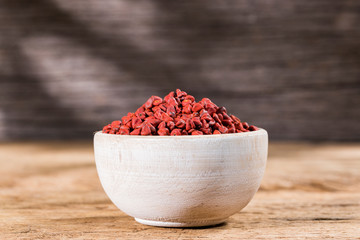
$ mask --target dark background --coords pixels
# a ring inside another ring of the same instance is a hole
[[[360,1],[302,0],[197,1],[111,0],[0,0],[0,140],[92,138],[92,132],[113,120],[120,118],[129,111],[134,111],[152,95],[163,96],[176,88],[180,88],[200,99],[206,96],[240,118],[268,130],[271,139],[360,141]]]

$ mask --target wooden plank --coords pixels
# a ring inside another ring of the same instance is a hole
[[[182,88],[199,98],[206,96],[227,107],[241,118],[255,123],[269,130],[271,139],[337,140],[360,141],[360,54],[359,1],[285,1],[202,1],[190,2],[146,1],[142,2],[120,1],[101,2],[94,0],[35,0],[30,2],[25,0],[2,0],[0,6],[0,140],[13,139],[31,139],[35,134],[40,138],[67,137],[86,138],[89,133],[135,109],[151,95],[163,95],[176,88]],[[68,128],[56,128],[64,123]],[[71,126],[77,126],[79,130],[74,132]]]
[[[265,176],[260,189],[250,204],[242,211],[231,217],[226,224],[210,228],[180,229],[149,227],[138,223],[117,209],[109,200],[102,189],[98,179],[93,158],[92,145],[88,142],[63,142],[31,143],[0,143],[0,235],[5,239],[161,239],[281,239],[358,239],[360,235],[360,144],[327,144],[299,143],[295,144],[271,143],[269,151],[269,159]]]

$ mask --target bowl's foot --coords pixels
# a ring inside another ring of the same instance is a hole
[[[182,222],[169,222],[163,221],[147,220],[136,218],[135,219],[136,221],[142,224],[153,226],[166,227],[197,227],[206,226],[217,225],[226,221],[226,219],[216,220],[206,220]]]

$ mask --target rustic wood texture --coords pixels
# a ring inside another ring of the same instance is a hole
[[[0,139],[65,138],[91,138],[90,132],[100,129],[104,124],[134,110],[153,94],[163,96],[169,91],[179,87],[199,97],[209,97],[241,118],[267,129],[272,139],[353,140],[360,140],[360,1],[353,0],[339,1],[314,0],[274,1],[256,0],[202,1],[112,0],[107,1],[87,0],[1,0],[0,8]]]
[[[281,239],[360,239],[360,144],[284,144],[278,143],[270,145],[268,166],[260,190],[249,205],[239,213],[231,217],[226,224],[209,228],[181,229],[151,227],[139,224],[116,208],[109,200],[102,189],[96,173],[91,143],[61,142],[51,143],[9,143],[0,145],[0,235],[2,239]]]

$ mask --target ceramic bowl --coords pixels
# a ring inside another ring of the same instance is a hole
[[[264,129],[252,132],[215,135],[181,136],[137,136],[96,133],[94,139],[95,159],[98,173],[101,183],[106,193],[115,205],[122,211],[133,217],[139,222],[148,225],[170,227],[191,227],[213,225],[224,222],[228,217],[236,213],[245,207],[257,191],[264,173],[267,159],[268,141],[268,135]]]

